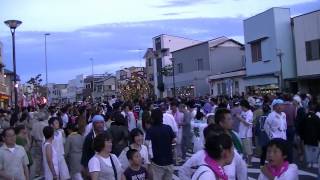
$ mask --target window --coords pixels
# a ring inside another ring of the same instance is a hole
[[[150,57],[148,60],[148,66],[152,66],[152,59]]]
[[[154,77],[153,79],[153,74],[149,74],[149,81],[153,81]]]
[[[196,61],[197,67],[198,72],[199,71],[204,70],[203,63],[203,59],[197,59]]]
[[[217,85],[217,89],[218,95],[221,95],[221,84],[219,82]]]
[[[161,49],[161,38],[159,37],[160,38],[156,38],[155,41],[155,47],[156,51],[162,50]]]
[[[235,89],[235,93],[238,94],[239,92],[239,81],[235,81],[234,83]]]
[[[224,95],[228,94],[227,93],[227,87],[226,83],[222,83],[221,86],[223,96]]]
[[[262,60],[261,46],[261,42],[260,40],[252,43],[251,44],[251,48],[252,62],[257,62]]]
[[[183,64],[182,63],[178,63],[177,65],[178,73],[183,73]]]
[[[316,39],[318,40],[307,41],[305,44],[306,48],[306,57],[307,61],[318,60],[320,59],[320,39]]]

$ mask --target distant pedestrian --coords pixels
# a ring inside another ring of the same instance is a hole
[[[70,170],[71,179],[74,180],[81,180],[83,179],[81,175],[82,166],[81,165],[82,149],[84,138],[78,131],[76,125],[69,123],[67,125],[67,129],[69,134],[66,140],[65,147],[65,155],[69,170]]]
[[[45,180],[58,180],[60,179],[59,162],[59,157],[57,152],[54,146],[53,147],[54,133],[54,128],[50,126],[46,126],[43,130],[44,138],[45,136],[45,141],[42,147],[43,161],[44,170],[44,174]]]
[[[60,175],[59,179],[62,180],[66,180],[70,178],[70,176],[67,164],[66,163],[64,155],[65,155],[64,146],[65,140],[65,136],[64,132],[61,128],[63,123],[62,122],[60,118],[56,117],[53,117],[49,119],[49,125],[54,128],[55,132],[54,133],[54,139],[52,142],[52,147],[53,145],[55,150],[56,150],[58,158],[59,158],[58,163],[59,161],[59,171]]]
[[[252,166],[251,161],[251,160],[253,153],[252,139],[253,137],[253,113],[250,108],[252,108],[247,100],[242,100],[240,103],[240,105],[242,110],[241,114],[238,114],[237,117],[240,122],[239,127],[239,135],[242,141],[245,158],[246,158],[248,166]]]

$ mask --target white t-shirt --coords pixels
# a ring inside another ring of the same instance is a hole
[[[266,119],[264,126],[265,131],[269,137],[270,139],[279,138],[286,140],[286,132],[287,126],[286,119],[286,115],[283,111],[281,114],[278,114],[278,113],[274,111],[270,113]]]
[[[243,159],[242,158],[236,150],[234,150],[234,156],[233,160],[231,164],[223,167],[225,172],[228,176],[228,180],[234,180],[238,179],[240,180],[247,179],[247,166]],[[193,167],[197,167],[206,163],[204,161],[206,153],[205,150],[201,150],[196,153],[181,166],[179,170],[179,178],[182,180],[190,180],[192,175],[195,171]]]
[[[67,128],[66,127],[69,121],[68,115],[67,114],[63,114],[62,118],[63,124],[63,128]]]
[[[196,171],[192,177],[192,180],[216,180],[216,177],[214,173],[209,167],[205,166],[200,166]]]
[[[251,110],[247,110],[249,111],[243,112],[245,111],[241,112],[241,116],[248,124],[249,122],[249,126],[248,126],[241,121],[240,120],[239,129],[239,137],[242,138],[251,138],[253,136],[252,133],[253,114]]]
[[[119,160],[118,159],[114,154],[110,154],[110,156],[109,157],[105,158],[101,156],[96,154],[97,155],[94,156],[89,160],[88,167],[90,173],[93,172],[97,172],[101,171],[100,166],[100,162],[98,158],[96,156],[99,156],[105,164],[107,166],[112,167],[112,165],[110,157],[111,156],[112,156],[112,160],[116,163],[120,164]]]
[[[300,179],[298,177],[298,169],[297,165],[293,164],[289,164],[287,171],[286,171],[279,177],[277,177],[273,180],[296,180]],[[268,180],[268,178],[262,173],[260,173],[258,180]]]
[[[178,133],[178,127],[176,122],[172,114],[166,113],[164,113],[163,116],[163,124],[169,125],[172,129],[175,134],[177,135]]]
[[[142,144],[141,149],[139,152],[142,158],[142,165],[144,165],[144,166],[148,164],[150,164],[149,156],[147,147],[144,144],[143,146]],[[122,166],[122,169],[127,169],[127,168],[129,165],[128,158],[127,160],[126,154],[129,149],[128,147],[124,149],[119,156],[119,160]]]

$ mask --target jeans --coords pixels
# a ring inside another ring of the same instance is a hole
[[[265,164],[267,149],[267,145],[266,145],[262,147],[262,151],[260,157],[260,166],[264,166]]]
[[[295,134],[295,130],[294,126],[288,126],[286,131],[287,139],[289,146],[288,159],[289,163],[292,163],[293,161],[293,147]]]

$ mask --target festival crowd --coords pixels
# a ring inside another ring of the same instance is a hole
[[[277,93],[276,95],[227,97],[166,98],[157,100],[144,98],[124,101],[120,98],[113,96],[107,101],[99,103],[86,102],[67,104],[39,104],[35,106],[12,109],[0,109],[0,180],[25,180],[34,179],[57,180],[147,180],[173,180],[174,173],[182,180],[248,180],[248,168],[252,166],[253,157],[259,157],[261,170],[258,180],[295,180],[299,179],[297,164],[304,164],[308,169],[317,168],[320,175],[319,163],[320,121],[320,107],[317,99],[308,94],[301,94]],[[174,166],[181,166],[177,170]]]

